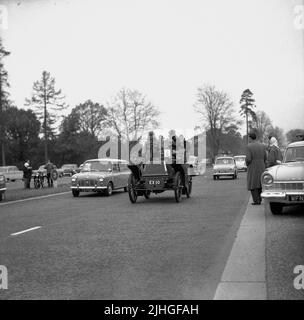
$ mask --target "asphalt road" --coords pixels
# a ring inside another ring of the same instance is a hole
[[[119,191],[108,197],[91,194],[84,194],[74,199],[70,193],[37,200],[0,205],[0,265],[7,266],[9,277],[9,290],[0,290],[0,299],[212,299],[219,283],[247,205],[249,196],[246,187],[246,174],[241,173],[237,180],[228,180],[213,181],[209,171],[205,176],[194,178],[192,199],[184,199],[179,205],[174,201],[173,193],[167,192],[147,200],[142,198],[135,204],[131,204],[126,193]],[[266,259],[267,299],[302,299],[304,291],[296,291],[293,286],[293,269],[297,264],[304,265],[303,235],[304,215],[301,208],[289,208],[280,217],[266,213]],[[12,234],[35,227],[41,227],[28,232],[15,235]]]
[[[0,299],[212,299],[231,248],[248,199],[243,175],[237,180],[213,181],[209,175],[194,179],[193,195],[191,199],[185,199],[179,204],[175,203],[172,192],[167,192],[147,200],[141,199],[135,204],[131,204],[126,193],[117,191],[112,197],[85,194],[75,199],[69,194],[38,200],[0,206],[0,264],[8,267],[9,279],[9,289],[0,291]],[[38,226],[42,228],[13,236],[10,234]]]

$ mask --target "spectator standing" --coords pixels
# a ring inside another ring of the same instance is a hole
[[[263,144],[256,141],[256,135],[253,131],[249,133],[250,142],[247,147],[246,152],[247,177],[247,187],[251,192],[252,197],[253,201],[252,205],[260,205],[262,200],[261,195],[262,190],[261,179],[262,174],[265,170],[265,166],[267,159],[266,147]]]
[[[267,163],[268,167],[271,167],[277,165],[281,163],[283,158],[282,155],[282,154],[278,145],[278,142],[276,138],[275,137],[271,137],[269,141],[269,150]]]
[[[47,170],[47,177],[48,187],[52,187],[53,185],[53,181],[51,175],[53,168],[54,170],[54,166],[50,161],[49,159],[48,161],[44,168]]]
[[[24,188],[26,189],[30,189],[30,185],[32,174],[32,167],[30,166],[30,162],[28,159],[24,164],[23,168],[23,172]]]

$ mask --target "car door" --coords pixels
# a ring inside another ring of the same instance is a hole
[[[117,162],[113,162],[112,165],[112,179],[114,186],[115,190],[116,189],[121,187],[121,182],[119,176],[119,166]]]

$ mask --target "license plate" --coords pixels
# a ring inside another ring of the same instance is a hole
[[[290,197],[290,201],[304,201],[304,195],[291,195]]]
[[[150,179],[146,180],[146,187],[149,188],[159,188],[163,186],[163,181],[160,179]]]

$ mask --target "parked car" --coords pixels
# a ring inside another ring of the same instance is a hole
[[[189,158],[187,162],[188,166],[188,173],[193,176],[198,175],[200,174],[200,170],[198,158],[197,156],[189,156]]]
[[[215,180],[221,178],[219,177],[227,176],[231,176],[233,180],[234,179],[238,178],[237,177],[238,172],[234,158],[230,156],[223,156],[217,158],[213,167],[213,179]]]
[[[246,160],[246,156],[244,155],[236,155],[238,156],[234,156],[234,158],[237,168],[238,171],[245,171],[246,173],[247,169]]]
[[[23,178],[23,171],[19,170],[16,166],[1,166],[0,169],[0,173],[4,175],[6,180],[7,181],[11,181],[22,180]]]
[[[95,159],[87,160],[83,165],[81,172],[76,174],[72,176],[71,189],[74,197],[78,197],[81,192],[95,192],[104,193],[108,196],[112,195],[113,190],[120,189],[124,189],[125,193],[127,190],[128,180],[130,173],[128,166],[128,162],[124,160],[105,158],[101,159]]]
[[[268,168],[263,174],[261,179],[262,181],[262,198],[264,198],[266,209],[269,205],[272,214],[282,214],[284,206],[297,205],[304,205],[304,141],[300,141],[289,144],[284,155],[282,164]]]
[[[4,193],[5,193],[6,189],[6,180],[5,176],[1,173],[0,174],[0,201],[2,201]]]
[[[71,176],[78,172],[77,171],[78,167],[77,164],[65,164],[61,167],[60,172],[62,172],[63,177],[64,176]]]

